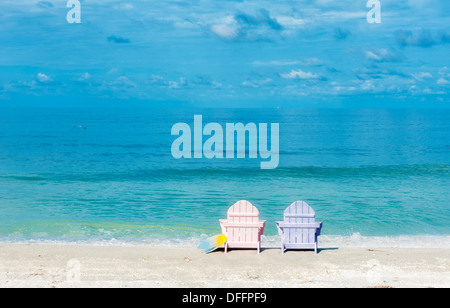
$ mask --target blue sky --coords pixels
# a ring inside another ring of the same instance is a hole
[[[121,106],[125,105],[169,107],[203,106],[218,107],[448,107],[450,102],[450,0],[382,0],[382,24],[368,24],[366,0],[272,0],[235,1],[231,0],[162,1],[81,0],[82,24],[67,24],[66,0],[1,0],[0,8],[0,106]]]

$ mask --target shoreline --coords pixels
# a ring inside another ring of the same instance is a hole
[[[0,287],[64,288],[69,287],[114,287],[187,288],[282,287],[286,288],[317,287],[361,287],[365,288],[376,287],[450,287],[450,248],[352,248],[320,247],[318,256],[310,251],[289,251],[283,256],[278,248],[264,248],[259,256],[255,250],[232,250],[226,255],[221,249],[213,253],[206,255],[196,248],[176,247],[54,244],[26,244],[0,243]]]
[[[319,239],[319,247],[348,248],[386,248],[384,249],[393,248],[407,249],[411,248],[426,249],[450,249],[450,235],[409,235],[387,236],[368,236],[355,233],[347,236],[341,235],[321,235]],[[60,245],[102,246],[146,247],[196,248],[202,242],[213,235],[209,235],[195,236],[187,238],[155,238],[149,237],[144,240],[143,238],[111,239],[68,239],[34,239],[0,238],[0,244],[13,244]],[[262,248],[273,249],[279,248],[280,244],[280,237],[277,235],[262,235]]]

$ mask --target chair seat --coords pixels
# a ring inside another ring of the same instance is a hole
[[[284,243],[285,250],[286,249],[315,249],[316,244],[315,242],[313,243]]]

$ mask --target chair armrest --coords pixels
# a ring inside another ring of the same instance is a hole
[[[280,223],[282,222],[276,222],[276,226],[277,226],[278,233],[280,236],[284,236],[284,232],[282,228],[280,227]]]
[[[321,222],[316,222],[318,225],[317,229],[316,233],[317,231],[317,236],[320,236],[323,223]]]
[[[258,236],[259,240],[261,240],[261,236],[263,235],[266,224],[266,220],[262,220],[264,221],[259,221]]]
[[[220,221],[219,219],[221,229],[223,234],[227,236],[227,225],[226,227],[227,220],[221,219]]]
[[[266,225],[266,220],[262,220],[264,221],[259,221],[260,227],[263,231]]]

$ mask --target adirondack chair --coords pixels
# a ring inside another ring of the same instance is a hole
[[[281,237],[281,243],[282,255],[288,249],[313,249],[317,255],[318,241],[318,237],[320,234],[322,226],[322,222],[315,222],[315,212],[306,202],[298,201],[291,204],[284,212],[284,222],[277,222],[277,226],[279,234]]]
[[[248,201],[239,201],[229,208],[226,220],[220,220],[220,225],[222,229],[222,233],[227,236],[227,241],[225,244],[225,252],[226,254],[229,248],[256,248],[259,255],[261,246],[261,237],[264,231],[266,221],[259,221],[259,210]]]

